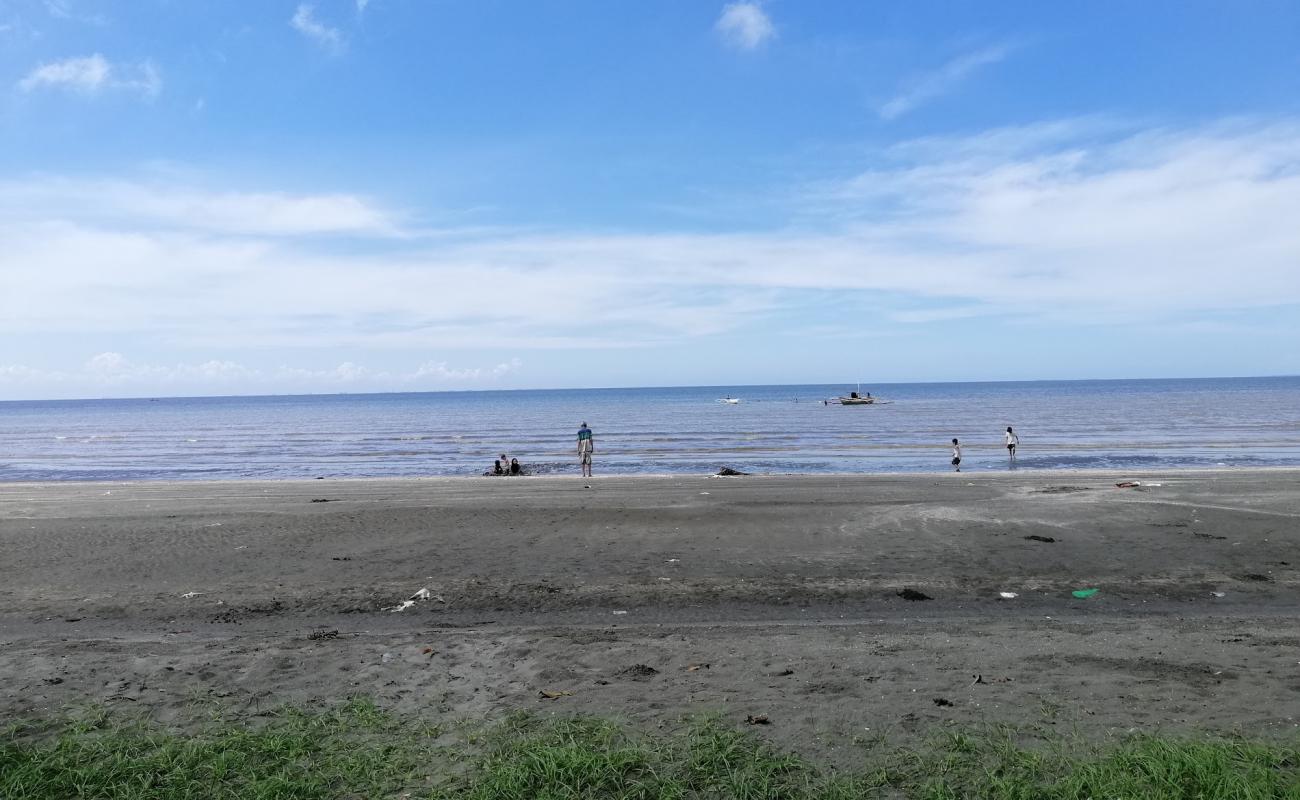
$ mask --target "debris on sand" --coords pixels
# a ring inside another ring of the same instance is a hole
[[[1013,679],[1008,677],[994,678],[986,678],[981,674],[976,674],[972,683],[972,685],[985,685],[997,683],[1008,683],[1013,681]]]
[[[345,557],[332,557],[331,561],[332,560],[337,561],[350,561],[353,559],[350,557]]]
[[[936,706],[941,707],[952,707],[956,704],[945,698],[941,697],[933,698],[933,702]]]
[[[698,664],[692,664],[686,667],[686,671],[694,671],[707,670],[711,669],[711,663],[700,663]]]
[[[1222,598],[1226,596],[1225,592],[1216,591],[1212,591],[1210,596],[1217,598]]]
[[[338,638],[339,634],[338,630],[322,630],[324,629],[311,632],[307,638],[312,641],[330,640]]]
[[[1050,494],[1060,494],[1090,491],[1090,487],[1075,486],[1069,485],[1064,485],[1060,486],[1052,486],[1037,490],[1033,493]]]
[[[636,664],[618,671],[617,676],[635,679],[641,679],[650,677],[659,674],[659,670],[644,664]]]
[[[558,690],[559,691],[545,690],[540,690],[539,694],[541,698],[546,699],[553,700],[568,696],[572,696],[573,692]]]
[[[321,498],[314,498],[309,501],[312,503],[320,503],[337,502],[333,499]]]
[[[625,610],[615,610],[611,612],[614,615],[626,615],[628,612]]]
[[[999,593],[999,597],[1002,599],[1014,599],[1019,596],[1017,593],[1004,591]]]
[[[726,477],[735,476],[746,476],[750,474],[748,473],[723,466],[716,474],[716,476]]]
[[[1048,543],[1054,543],[1056,540],[1052,537],[1037,535],[1028,535],[1023,537],[1026,540]]]
[[[931,600],[931,597],[919,591],[909,588],[905,588],[897,593],[898,596],[905,600],[912,601],[924,601]]]
[[[1086,588],[1073,591],[1072,594],[1075,598],[1082,599],[1086,599],[1095,595],[1099,590],[1096,588]]]
[[[445,604],[445,599],[437,595],[432,595],[426,587],[419,590],[409,598],[393,608],[385,609],[391,612],[398,612],[403,611],[413,606],[418,602],[425,600],[432,599]]]
[[[204,593],[190,591],[179,595],[185,599],[191,599],[195,597],[203,595]]]
[[[745,720],[747,724],[754,725],[766,725],[770,724],[769,716],[765,715],[748,715]]]

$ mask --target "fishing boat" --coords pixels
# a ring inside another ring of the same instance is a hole
[[[843,396],[835,398],[828,402],[835,402],[841,405],[872,405],[878,403],[878,399],[871,396],[869,391],[864,396],[861,392],[861,386],[859,383],[856,391],[851,391],[847,397]]]
[[[719,403],[728,404],[740,404],[740,398],[725,397],[717,399]]]

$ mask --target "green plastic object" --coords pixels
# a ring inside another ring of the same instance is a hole
[[[1084,599],[1091,597],[1098,592],[1098,588],[1088,588],[1073,591],[1072,593],[1075,598]]]

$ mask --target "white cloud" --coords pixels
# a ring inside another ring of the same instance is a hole
[[[98,26],[104,26],[109,21],[101,14],[86,14],[78,12],[70,0],[45,0],[45,6],[50,15],[56,18]]]
[[[89,56],[42,64],[34,69],[19,82],[18,86],[24,91],[29,92],[43,88],[60,88],[91,94],[109,90],[136,92],[147,98],[155,97],[161,91],[162,81],[159,72],[151,62],[146,61],[134,66],[113,65],[99,53]]]
[[[934,71],[921,76],[910,82],[903,91],[880,107],[879,113],[882,118],[891,120],[908,113],[923,104],[950,92],[978,69],[1004,60],[1009,52],[1008,46],[1000,45],[982,49],[956,58]]]
[[[272,392],[347,388],[358,391],[404,389],[442,389],[497,386],[504,377],[523,366],[518,358],[489,367],[449,367],[446,361],[429,361],[407,370],[377,370],[349,361],[327,368],[307,368],[284,365],[268,369],[253,368],[232,360],[213,359],[194,363],[159,364],[133,361],[119,352],[107,351],[93,356],[77,368],[70,370],[45,370],[22,365],[0,365],[0,385],[10,389],[26,387],[62,394],[93,391],[154,393],[158,391],[199,392],[209,391]]]
[[[877,154],[873,168],[796,192],[787,223],[763,232],[705,234],[492,230],[360,240],[338,248],[320,234],[385,231],[392,220],[362,201],[314,203],[284,194],[210,193],[188,187],[35,178],[0,185],[0,276],[0,337],[33,348],[51,334],[84,337],[124,351],[119,342],[139,336],[180,351],[227,352],[290,348],[311,353],[397,353],[419,366],[407,373],[351,364],[299,376],[301,386],[351,380],[400,385],[406,373],[429,379],[490,378],[495,367],[453,365],[442,353],[678,345],[759,324],[770,333],[809,322],[805,309],[831,303],[882,309],[878,318],[898,326],[990,313],[1057,325],[1147,324],[1300,305],[1300,120],[1118,133],[1112,126],[1064,122],[956,139],[918,141]],[[93,369],[106,376],[131,371],[131,364],[105,357]]]
[[[339,30],[328,26],[316,19],[312,5],[306,3],[298,5],[290,23],[293,28],[335,54],[341,50],[343,45],[343,37]]]
[[[271,236],[334,234],[395,237],[403,235],[398,217],[359,196],[347,194],[298,195],[278,192],[221,192],[142,181],[38,178],[18,181],[0,181],[0,215],[7,220],[59,220],[67,209],[73,209],[79,221],[110,228],[152,226],[159,228],[220,233]]]
[[[370,0],[356,0],[356,8],[358,14],[363,14],[366,10],[369,4]]]
[[[740,49],[753,50],[758,48],[776,35],[776,30],[771,20],[757,2],[734,2],[726,5],[716,23],[715,28],[729,44]]]
[[[96,92],[107,85],[111,71],[111,65],[99,53],[85,58],[72,58],[61,61],[44,64],[36,68],[18,84],[26,92],[44,86],[65,87],[88,92]]]
[[[417,380],[422,378],[431,377],[445,381],[462,382],[470,382],[479,381],[486,378],[499,378],[521,367],[523,363],[517,358],[507,362],[502,362],[490,368],[452,368],[448,366],[446,361],[429,361],[422,364],[412,373],[408,376],[407,380]]]

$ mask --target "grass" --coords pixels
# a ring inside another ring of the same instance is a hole
[[[402,722],[379,711],[368,701],[355,701],[319,714],[285,708],[254,729],[230,720],[217,720],[195,735],[183,736],[141,722],[117,719],[100,712],[51,729],[14,725],[0,745],[0,799],[13,800],[20,798],[90,798],[144,800],[202,799],[258,800],[388,796],[405,787],[419,786],[426,775],[437,730]]]
[[[670,733],[646,733],[600,718],[543,719],[516,715],[484,731],[444,729],[384,713],[367,701],[356,701],[322,712],[283,709],[253,726],[221,715],[187,736],[144,722],[126,720],[101,712],[55,723],[15,725],[0,738],[0,799],[9,800],[92,798],[99,800],[394,798],[453,800],[677,800],[858,800],[862,798],[983,798],[1003,800],[1077,800],[1111,798],[1223,800],[1300,799],[1300,740],[1276,741],[1239,738],[1138,736],[1097,748],[1069,738],[1020,743],[1014,731],[996,728],[938,733],[924,746],[886,751],[877,746],[865,752],[857,769],[832,771],[769,745],[748,730],[737,730],[716,719],[700,719]]]

